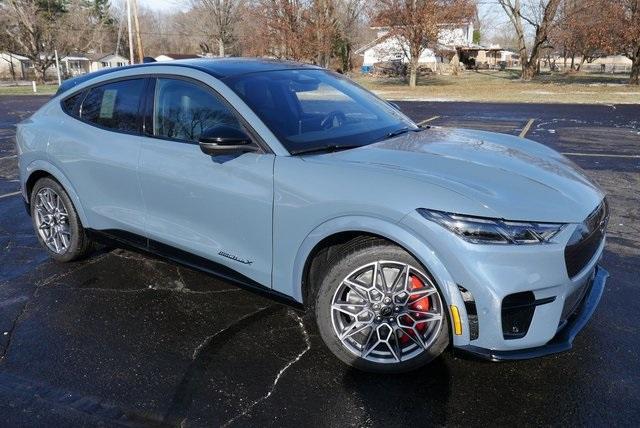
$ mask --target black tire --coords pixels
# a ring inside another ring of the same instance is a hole
[[[30,206],[32,221],[36,235],[40,244],[44,247],[51,258],[58,262],[69,262],[81,259],[85,257],[93,250],[94,246],[93,242],[86,234],[72,202],[64,188],[58,182],[51,178],[46,177],[38,180],[35,184],[31,192],[30,199]],[[57,253],[51,250],[44,241],[37,229],[36,218],[36,196],[41,189],[48,188],[54,191],[59,197],[67,212],[68,223],[71,236],[68,248],[62,253]]]
[[[343,245],[333,253],[317,277],[318,285],[313,305],[317,327],[324,342],[334,355],[348,365],[367,372],[392,374],[411,371],[419,368],[427,364],[440,355],[448,347],[450,340],[449,315],[447,307],[439,289],[438,294],[442,303],[442,314],[443,318],[436,336],[430,347],[414,357],[405,361],[390,363],[375,362],[362,358],[351,351],[342,343],[335,331],[333,326],[331,305],[333,297],[344,278],[359,267],[376,261],[385,260],[395,261],[408,264],[420,271],[424,276],[430,277],[420,263],[406,251],[390,242],[378,238],[366,237],[359,237]]]

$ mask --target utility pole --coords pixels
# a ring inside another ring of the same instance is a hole
[[[133,37],[132,33],[131,14],[131,0],[127,0],[127,13],[128,31],[129,45],[130,65],[134,64]]]
[[[56,68],[57,74],[58,84],[60,87],[61,83],[61,77],[59,61],[57,50],[58,49],[54,49],[55,59]]]
[[[138,15],[138,7],[137,0],[133,0],[133,9],[134,7],[133,14],[136,33],[137,47],[138,55],[140,63],[142,63],[144,57],[142,44],[140,30]]]

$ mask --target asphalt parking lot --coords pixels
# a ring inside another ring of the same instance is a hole
[[[496,364],[463,359],[448,351],[425,369],[399,376],[379,376],[358,372],[343,365],[325,350],[309,318],[300,313],[211,277],[158,259],[119,249],[102,249],[86,261],[60,266],[48,260],[36,240],[19,196],[14,143],[15,124],[43,103],[47,97],[0,97],[0,342],[0,417],[3,426],[72,426],[83,425],[126,426],[318,426],[533,425],[637,426],[640,419],[640,336],[639,332],[640,218],[640,106],[533,105],[403,102],[399,106],[416,121],[438,126],[459,126],[522,135],[566,153],[608,192],[612,213],[603,264],[611,274],[601,305],[569,353],[536,360]]]

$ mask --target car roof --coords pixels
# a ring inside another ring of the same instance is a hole
[[[272,59],[256,58],[229,57],[227,58],[202,58],[173,61],[169,64],[191,66],[206,70],[211,74],[218,78],[226,78],[249,73],[272,71],[292,69],[320,69],[317,66],[298,62]]]
[[[78,85],[94,78],[108,74],[117,71],[128,69],[153,67],[162,65],[181,66],[201,70],[217,78],[222,79],[250,73],[273,71],[292,69],[321,69],[317,66],[291,61],[278,60],[274,59],[229,57],[231,58],[201,58],[169,61],[167,62],[153,62],[120,67],[107,68],[66,80],[61,85],[55,95],[65,92]]]

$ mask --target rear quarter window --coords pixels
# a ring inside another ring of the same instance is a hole
[[[145,79],[130,79],[103,84],[90,89],[81,106],[80,115],[81,119],[100,126],[122,132],[133,133],[139,131],[141,121],[139,108],[145,87]]]
[[[80,103],[82,100],[84,93],[85,92],[81,91],[64,99],[61,103],[63,111],[68,114],[74,117],[79,117],[79,111]]]

